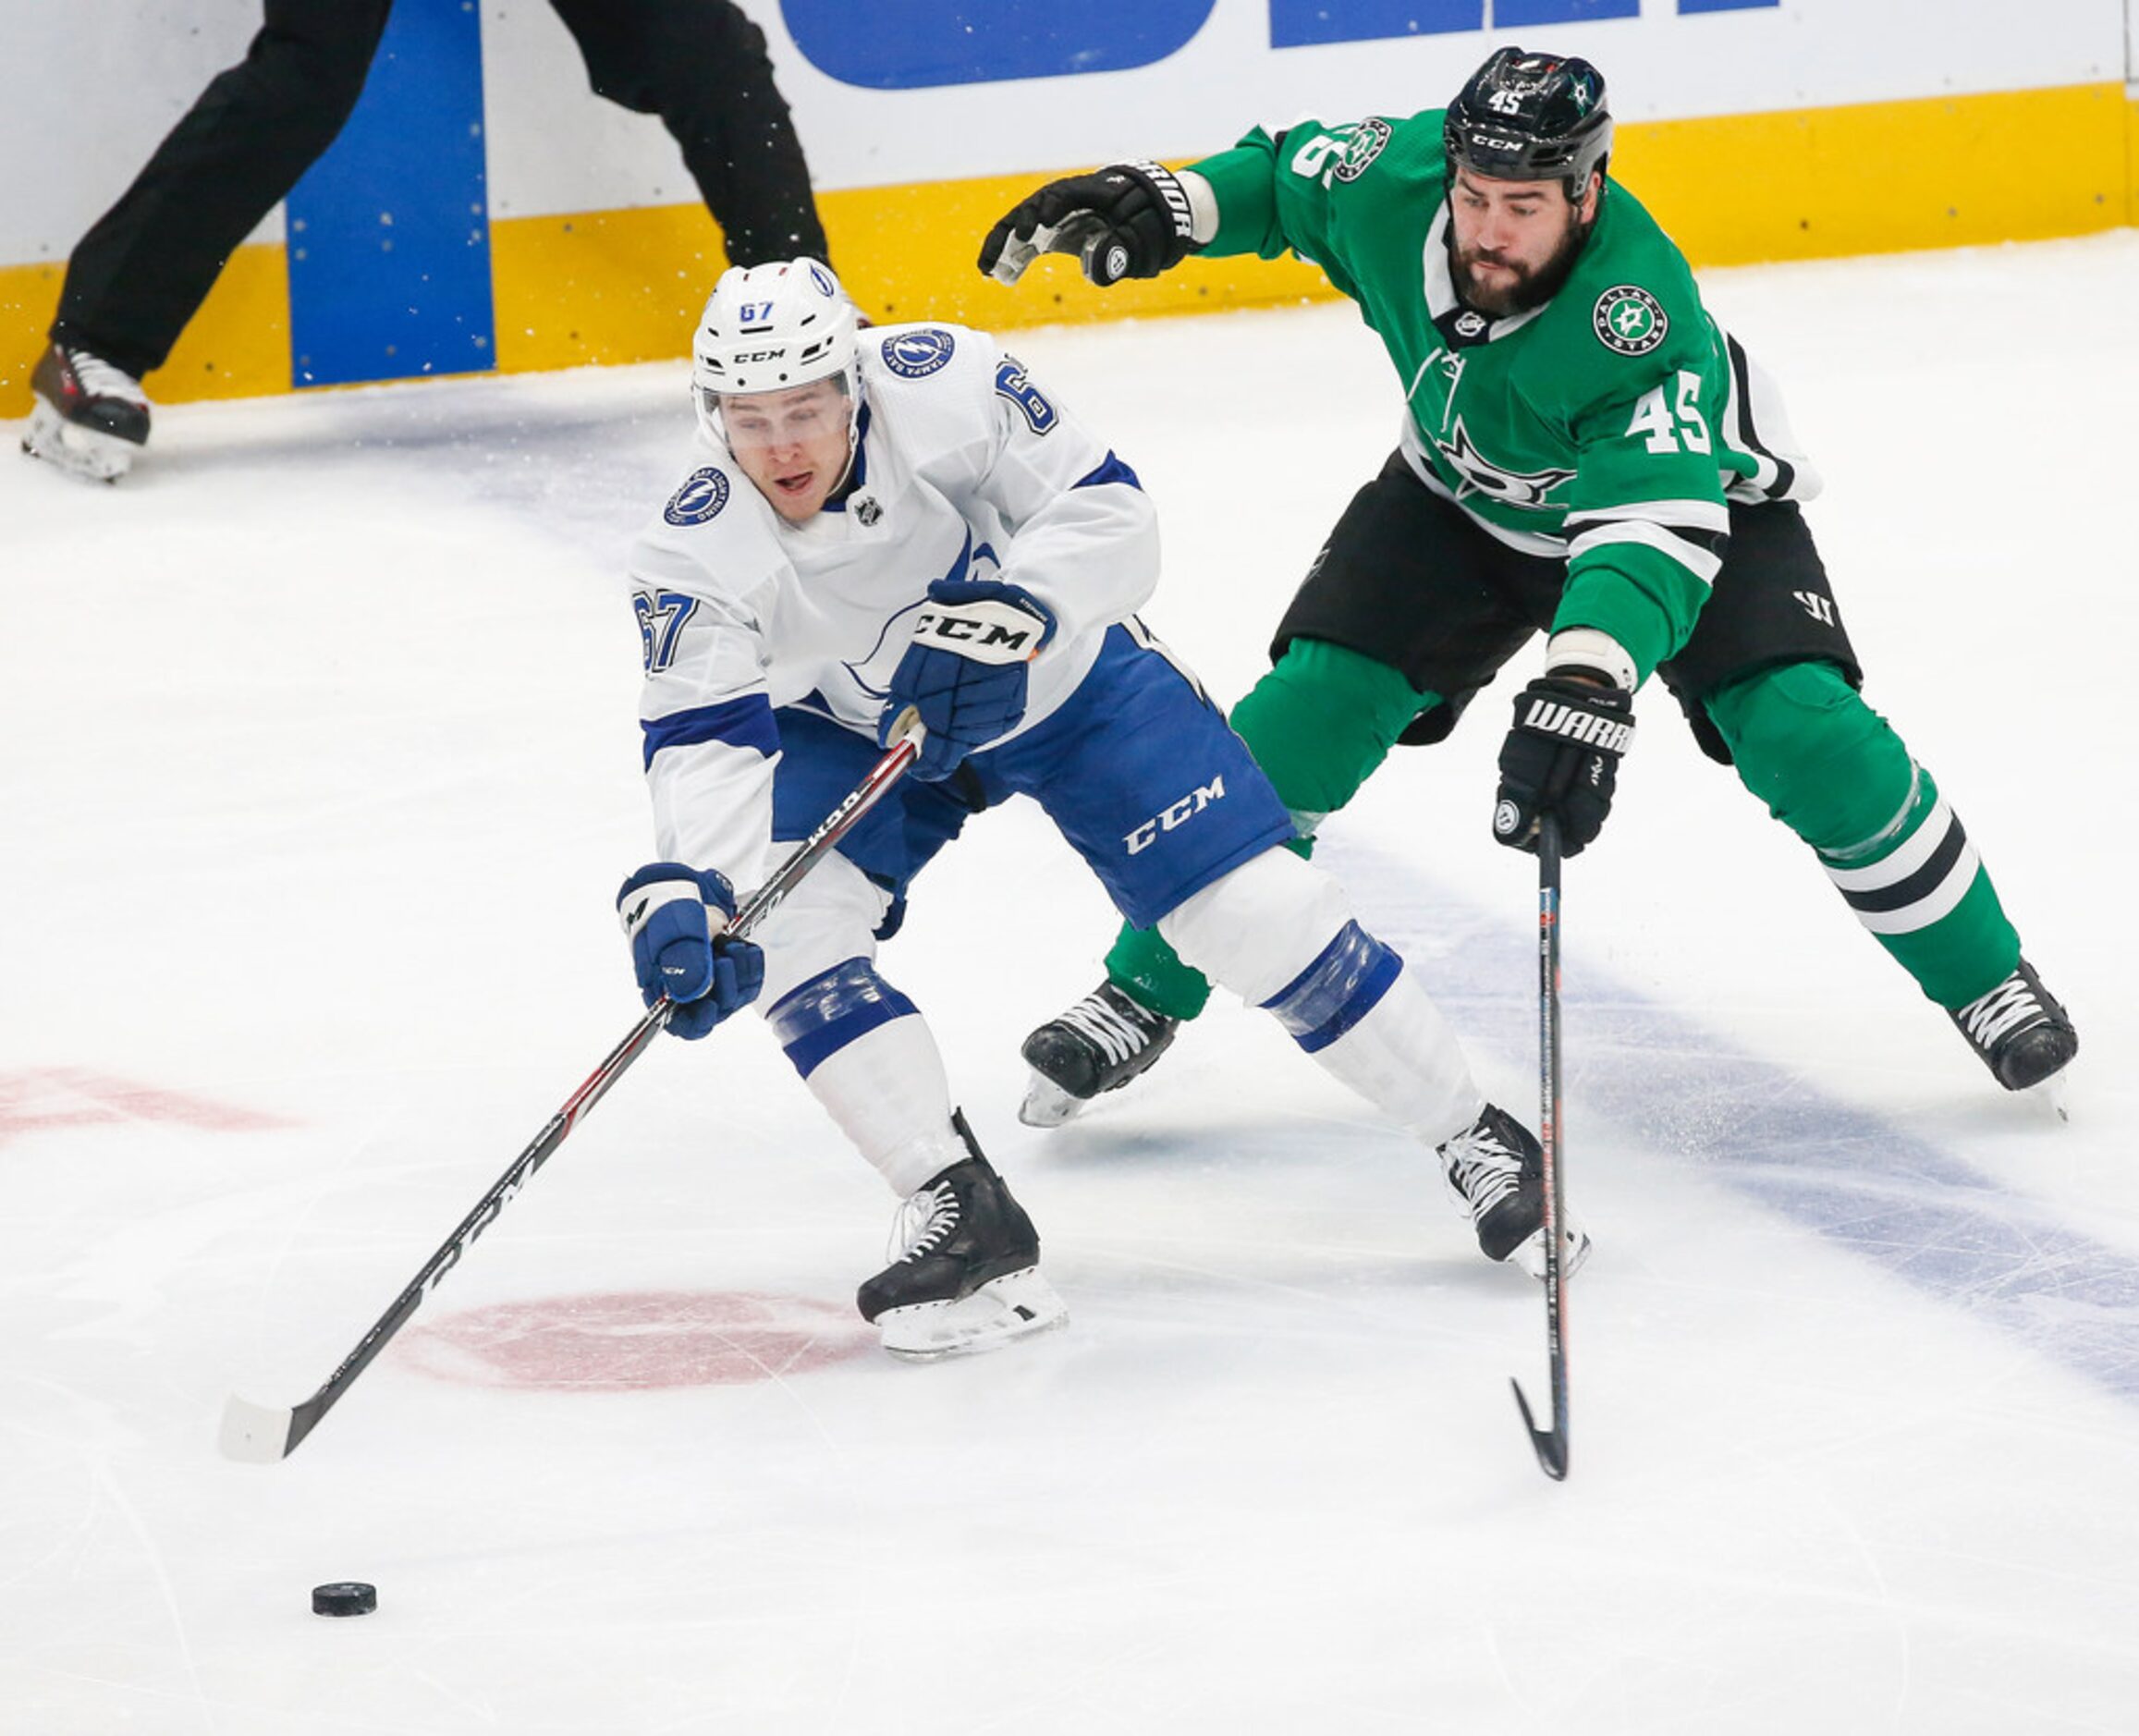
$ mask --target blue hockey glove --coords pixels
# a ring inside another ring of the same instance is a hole
[[[1549,674],[1533,680],[1515,700],[1513,725],[1502,747],[1498,762],[1500,776],[1493,824],[1497,842],[1535,853],[1539,818],[1549,813],[1558,820],[1563,853],[1572,857],[1596,837],[1610,809],[1619,761],[1632,740],[1632,695],[1622,690]]]
[[[690,1041],[702,1038],[724,1019],[753,1001],[763,986],[764,964],[762,949],[751,941],[722,933],[738,907],[731,884],[718,872],[700,872],[677,862],[658,862],[643,867],[623,882],[617,907],[631,948],[634,969],[645,1005],[650,1008],[665,994],[676,1006],[666,1028]]]
[[[1056,621],[1045,605],[1020,586],[1001,581],[939,580],[931,585],[910,644],[895,672],[877,733],[880,744],[888,747],[894,722],[911,705],[928,731],[913,767],[915,776],[931,781],[948,776],[970,755],[1018,727],[1026,710],[1029,662],[1051,639]]]

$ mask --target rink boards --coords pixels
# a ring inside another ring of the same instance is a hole
[[[1317,270],[1293,260],[1192,262],[1165,279],[1097,294],[1057,261],[1014,293],[979,278],[972,264],[981,235],[1045,176],[1127,154],[1184,162],[1223,147],[1252,124],[1408,113],[1440,102],[1490,46],[1508,40],[1589,55],[1606,68],[1621,124],[1614,168],[1704,266],[2077,236],[2134,222],[2139,153],[2121,0],[1896,0],[1868,18],[1845,0],[1103,0],[1070,28],[1034,0],[1001,0],[970,31],[937,0],[919,0],[844,28],[818,0],[752,4],[812,165],[836,263],[874,318],[949,318],[999,327],[1314,299],[1330,293]],[[478,16],[446,0],[402,0],[356,116],[324,159],[239,251],[150,392],[161,402],[448,373],[539,370],[676,357],[725,254],[659,123],[593,98],[568,36],[545,6]],[[217,0],[182,41],[154,7],[104,48],[100,81],[118,111],[87,130],[63,78],[0,125],[14,156],[50,164],[0,210],[0,416],[26,410],[28,368],[56,302],[67,253],[214,71],[239,55],[258,15],[251,0]],[[29,0],[21,30],[30,47],[69,28],[60,0]]]

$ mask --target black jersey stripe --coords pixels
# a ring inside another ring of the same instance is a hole
[[[1760,436],[1754,423],[1753,395],[1747,354],[1736,336],[1725,336],[1732,376],[1740,446],[1774,464],[1777,473],[1775,482],[1766,491],[1773,499],[1789,498],[1796,478],[1795,467],[1777,454]]]
[[[1697,547],[1719,560],[1722,556],[1730,539],[1729,531],[1652,518],[1570,516],[1564,522],[1561,533],[1570,544],[1585,534],[1634,524],[1648,525]]]
[[[1666,527],[1646,521],[1614,520],[1579,538],[1571,539],[1566,545],[1571,565],[1587,561],[1617,562],[1629,558],[1626,552],[1637,549],[1674,564],[1705,586],[1712,585],[1720,572],[1721,557]]]
[[[1892,884],[1874,888],[1843,889],[1843,897],[1852,908],[1862,913],[1885,913],[1903,910],[1929,897],[1944,883],[1967,848],[1967,836],[1957,816],[1953,816],[1934,851],[1919,868]]]

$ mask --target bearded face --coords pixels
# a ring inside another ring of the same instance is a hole
[[[1450,188],[1451,232],[1449,258],[1452,284],[1465,305],[1497,320],[1543,304],[1565,283],[1595,219],[1602,176],[1594,177],[1581,202],[1571,202],[1558,180],[1505,181],[1481,177],[1459,167]]]

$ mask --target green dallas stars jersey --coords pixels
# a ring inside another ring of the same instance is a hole
[[[1729,533],[1726,501],[1807,498],[1817,478],[1793,452],[1774,391],[1705,311],[1685,259],[1630,192],[1608,183],[1594,229],[1564,287],[1543,307],[1497,321],[1461,307],[1452,287],[1445,244],[1449,222],[1440,109],[1404,119],[1300,124],[1273,138],[1258,128],[1232,150],[1192,165],[1216,193],[1220,227],[1202,253],[1279,256],[1288,249],[1322,268],[1380,337],[1407,390],[1402,447],[1415,473],[1502,542],[1528,553],[1566,558],[1569,571],[1554,627],[1601,629],[1629,651],[1643,679],[1687,641]]]

